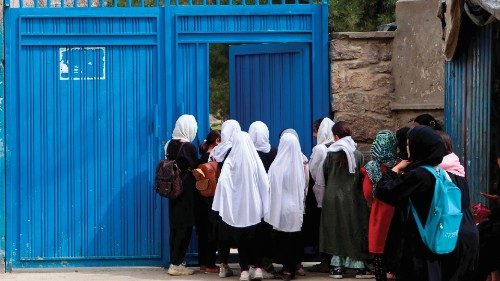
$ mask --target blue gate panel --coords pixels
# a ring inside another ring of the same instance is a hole
[[[311,104],[312,94],[310,80],[310,50],[308,44],[258,44],[254,45],[247,45],[231,46],[229,55],[230,67],[230,116],[240,122],[243,130],[247,130],[251,123],[258,120],[262,121],[268,125],[270,132],[270,140],[272,145],[276,147],[279,141],[279,133],[285,128],[294,128],[299,134],[302,148],[305,153],[311,151],[312,141],[312,115]]]
[[[154,111],[158,102],[158,51],[156,45],[134,46],[134,35],[128,39],[133,44],[124,46],[106,45],[106,36],[97,32],[101,45],[64,46],[53,40],[49,45],[29,44],[29,40],[20,35],[17,69],[10,74],[17,76],[18,82],[10,86],[12,93],[6,101],[7,115],[7,166],[6,173],[8,206],[7,221],[9,234],[7,258],[14,267],[29,267],[43,265],[92,265],[91,260],[101,261],[95,265],[108,261],[119,265],[121,259],[129,264],[161,265],[162,217],[162,202],[152,189],[155,164],[160,157],[159,142],[155,133],[156,123]],[[21,22],[21,34],[49,36],[43,29],[50,30],[49,22],[31,19]],[[134,31],[155,34],[156,28],[150,18],[144,21],[122,20],[123,27],[130,28]],[[51,18],[54,30],[61,28],[67,32],[74,32],[74,26],[60,27],[73,22]],[[115,19],[109,19],[109,31],[119,25]],[[49,26],[37,27],[41,22]],[[13,55],[9,63],[16,62]]]

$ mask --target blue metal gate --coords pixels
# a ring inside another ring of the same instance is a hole
[[[168,202],[157,197],[151,189],[155,164],[162,156],[162,145],[170,137],[176,117],[183,113],[194,114],[199,122],[199,139],[203,138],[209,126],[208,105],[209,92],[208,51],[210,43],[300,43],[310,49],[309,66],[302,66],[315,80],[303,100],[311,100],[306,115],[314,119],[329,114],[327,3],[274,4],[270,1],[245,2],[195,1],[167,3],[137,1],[97,0],[90,1],[38,0],[25,2],[5,2],[5,31],[6,89],[4,107],[5,124],[0,129],[6,135],[0,142],[4,147],[3,161],[5,168],[4,181],[0,181],[0,193],[6,193],[6,269],[29,267],[142,265],[167,265],[169,258],[168,235]]]
[[[311,108],[310,59],[309,45],[302,43],[293,44],[260,44],[231,46],[229,56],[230,72],[230,116],[240,122],[242,128],[247,129],[253,121],[259,120],[269,125],[271,145],[277,147],[279,140],[279,134],[283,129],[293,128],[300,132],[301,147],[306,154],[312,150],[312,126],[313,120]]]

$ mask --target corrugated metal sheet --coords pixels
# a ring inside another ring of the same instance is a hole
[[[311,104],[312,94],[310,80],[310,69],[306,66],[310,65],[309,44],[256,44],[248,45],[231,46],[229,58],[230,66],[230,76],[231,104],[230,117],[239,120],[243,129],[247,130],[251,123],[257,120],[262,121],[268,125],[270,132],[270,140],[274,148],[278,146],[280,132],[287,128],[294,128],[299,134],[302,150],[307,153],[312,150],[312,128],[313,118],[311,110]],[[278,104],[282,106],[274,106]]]
[[[464,52],[456,59],[446,64],[445,125],[447,132],[451,135],[455,148],[455,152],[459,154],[465,165],[471,196],[471,202],[484,202],[484,198],[480,197],[480,192],[488,192],[490,183],[490,165],[491,105],[492,37],[492,25],[481,28],[472,40],[468,50]]]
[[[469,174],[468,181],[471,188],[471,200],[474,202],[485,200],[479,194],[480,191],[485,192],[489,191],[490,177],[490,146],[491,116],[490,112],[491,100],[491,91],[492,81],[491,77],[492,57],[492,25],[481,28],[469,51],[467,63],[467,95],[466,110],[467,114],[466,129],[466,155],[467,173]]]
[[[446,62],[445,71],[445,75],[446,79],[445,84],[446,88],[445,95],[445,127],[453,142],[454,151],[460,158],[463,164],[465,157],[465,134],[464,129],[466,122],[466,89],[467,81],[466,77],[467,55],[466,53],[461,53],[456,59],[450,62]]]

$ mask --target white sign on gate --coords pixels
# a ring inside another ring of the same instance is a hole
[[[59,48],[59,80],[106,80],[106,52],[105,47],[78,47],[66,48]]]

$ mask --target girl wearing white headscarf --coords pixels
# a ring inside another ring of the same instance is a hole
[[[320,125],[317,135],[317,145],[313,148],[311,157],[309,163],[309,167],[312,178],[315,182],[313,189],[317,201],[318,207],[321,207],[323,198],[325,183],[322,167],[327,154],[327,149],[330,144],[334,142],[333,135],[331,129],[335,123],[329,118],[324,118]]]
[[[269,130],[266,124],[260,121],[255,121],[250,126],[248,132],[253,142],[266,171],[268,171],[277,154],[277,150],[271,147],[269,140]],[[274,272],[273,260],[272,257],[274,256],[273,249],[273,245],[271,239],[269,239],[272,233],[272,226],[264,222],[263,222],[259,232],[259,245],[262,257],[262,267],[265,278],[271,278],[274,276],[269,272]]]
[[[254,121],[250,126],[248,132],[262,161],[267,172],[271,164],[276,156],[277,150],[271,147],[269,140],[269,130],[266,124],[260,121]]]
[[[324,176],[322,172],[323,164],[327,154],[326,151],[327,147],[334,141],[331,130],[334,124],[334,122],[329,118],[325,118],[316,121],[313,125],[313,134],[317,139],[317,145],[313,148],[309,163],[309,167],[311,179],[306,198],[306,212],[304,220],[304,228],[303,232],[305,245],[309,245],[315,248],[319,247],[319,229],[320,225],[321,209],[324,191]],[[321,252],[321,263],[313,266],[308,271],[314,272],[329,273],[330,265],[331,256]]]
[[[262,270],[259,268],[250,272],[250,265],[259,265],[260,259],[258,256],[258,246],[256,242],[256,236],[262,219],[268,210],[269,198],[269,180],[249,134],[245,132],[241,132],[234,135],[231,151],[225,161],[218,181],[212,209],[218,212],[228,232],[233,233],[234,238],[237,242],[240,261],[241,273],[240,280],[250,280],[250,275],[252,278],[262,279]]]
[[[226,120],[221,127],[221,142],[211,150],[209,157],[209,161],[217,161],[219,166],[221,169],[232,148],[234,135],[238,134],[241,130],[240,124],[235,120]],[[231,235],[226,230],[222,221],[219,216],[217,216],[218,220],[217,237],[218,235],[218,253],[220,265],[219,272],[219,277],[223,278],[228,277],[233,275],[233,271],[228,264],[232,239]]]
[[[269,170],[269,177],[271,188],[269,204],[269,211],[265,216],[265,221],[271,225],[276,232],[276,243],[283,268],[283,280],[290,280],[294,278],[301,255],[300,231],[302,226],[304,209],[304,195],[305,184],[304,165],[299,140],[292,133],[284,133],[281,137],[277,155]]]
[[[194,271],[185,267],[183,264],[192,233],[192,229],[195,222],[194,204],[195,180],[190,170],[196,168],[199,162],[195,145],[192,142],[195,138],[197,131],[197,123],[193,115],[181,115],[176,122],[171,141],[165,146],[166,158],[172,160],[176,159],[177,164],[181,171],[183,191],[178,198],[169,200],[170,243],[170,258],[171,264],[168,270],[168,274],[177,276],[180,275],[189,275],[194,273]]]
[[[212,150],[210,154],[210,158],[220,163],[224,162],[224,160],[232,146],[233,136],[238,133],[242,131],[239,123],[235,120],[227,120],[222,124],[221,129],[221,142]]]

